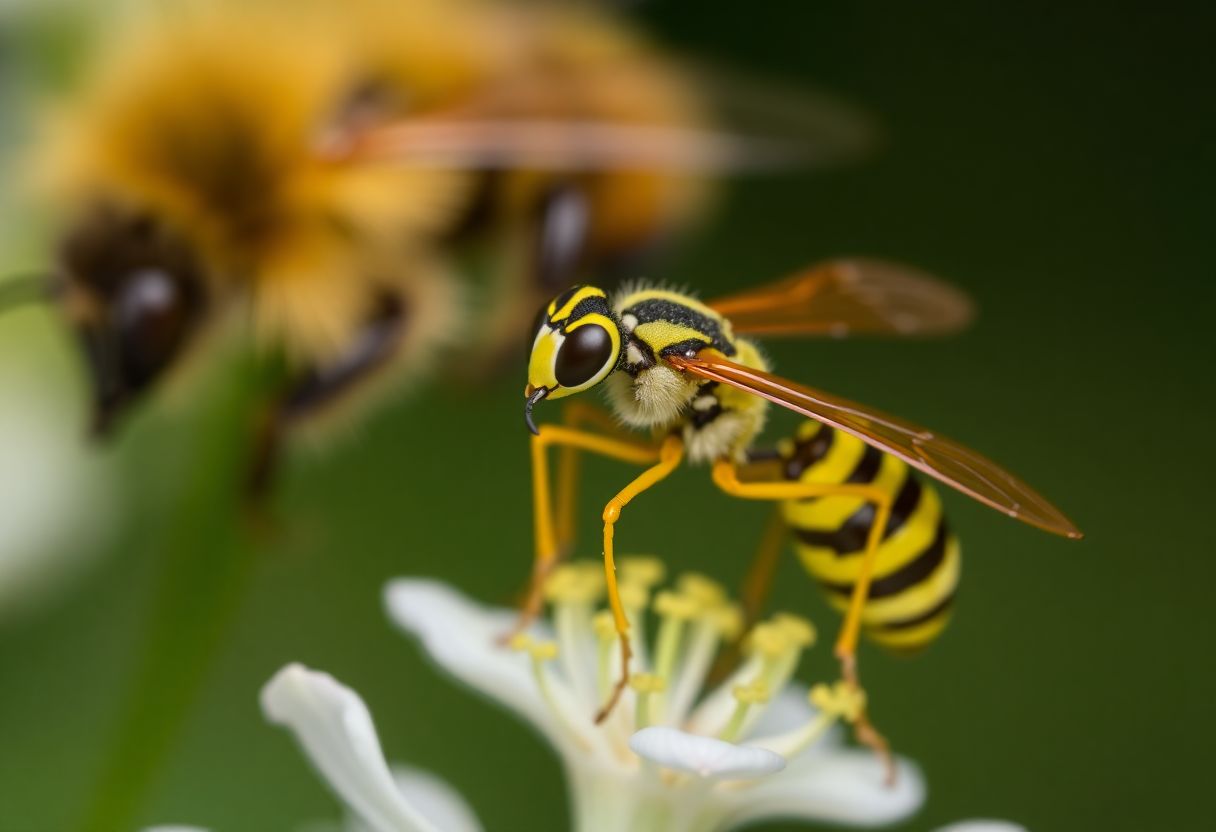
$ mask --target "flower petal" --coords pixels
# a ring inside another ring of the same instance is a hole
[[[785,760],[779,755],[769,750],[731,743],[714,738],[689,733],[665,726],[651,726],[637,732],[630,738],[629,746],[636,754],[661,766],[713,779],[741,779],[771,774],[784,768]]]
[[[391,581],[385,589],[385,602],[390,618],[407,632],[417,637],[430,657],[450,675],[521,715],[541,731],[553,745],[568,753],[581,753],[571,745],[569,733],[559,724],[557,714],[542,701],[526,658],[498,644],[498,639],[512,627],[516,614],[508,610],[483,607],[437,580],[402,578]]]
[[[793,760],[785,771],[729,795],[728,829],[761,820],[789,818],[863,826],[877,826],[896,822],[914,813],[924,801],[925,789],[923,780],[917,768],[907,760],[897,758],[897,777],[894,785],[886,786],[883,763],[871,750],[833,749],[817,754],[803,754]]]
[[[435,832],[439,829],[401,795],[389,771],[368,709],[360,697],[328,674],[311,670],[299,664],[291,664],[280,670],[263,688],[261,700],[263,710],[269,720],[292,730],[310,760],[337,795],[375,832]]]
[[[392,775],[398,789],[407,802],[413,806],[437,827],[445,832],[482,832],[482,827],[472,808],[458,791],[443,779],[434,774],[418,768],[396,764],[392,768]]]
[[[945,827],[940,828],[935,832],[1027,832],[1026,828],[1010,821],[987,819],[972,819],[953,823]]]

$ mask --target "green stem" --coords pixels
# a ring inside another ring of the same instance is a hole
[[[153,543],[161,571],[147,617],[137,666],[118,725],[118,736],[105,761],[103,770],[82,824],[86,832],[108,832],[135,827],[136,818],[173,748],[245,594],[254,561],[247,528],[241,519],[241,487],[248,463],[249,439],[257,398],[256,377],[246,359],[234,371],[240,382],[209,390],[196,430],[179,432],[195,438],[177,497],[164,527]]]

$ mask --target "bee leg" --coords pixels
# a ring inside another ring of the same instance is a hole
[[[289,434],[310,418],[318,415],[391,359],[399,344],[408,320],[405,306],[399,297],[385,292],[378,300],[376,309],[353,336],[348,347],[327,364],[314,366],[293,377],[261,416],[257,428],[257,439],[246,479],[246,497],[251,514],[255,519],[268,517],[267,507],[280,467],[283,446]]]
[[[604,510],[603,555],[609,602],[621,651],[621,675],[605,703],[595,717],[596,724],[602,723],[614,709],[628,682],[630,674],[629,666],[632,653],[628,636],[630,626],[620,599],[615,570],[613,543],[615,526],[624,507],[635,497],[666,478],[681,462],[684,451],[682,439],[676,435],[669,435],[659,449],[659,461],[640,475],[609,501]]]
[[[548,451],[551,446],[594,453],[608,458],[639,465],[651,465],[660,457],[659,449],[654,446],[603,436],[569,426],[545,424],[540,426],[539,433],[532,437],[531,448],[532,460],[535,554],[530,586],[518,618],[512,628],[500,639],[504,643],[529,626],[542,609],[544,581],[560,561],[562,554],[555,526],[548,462]]]
[[[728,494],[741,498],[779,501],[828,496],[857,496],[875,505],[875,516],[869,530],[859,573],[835,649],[835,654],[840,662],[842,678],[852,689],[861,690],[856,661],[856,649],[860,631],[861,615],[868,597],[878,550],[891,513],[891,495],[881,489],[868,485],[845,483],[822,483],[798,481],[744,482],[739,479],[737,466],[729,460],[721,460],[714,464],[712,475],[715,485]],[[894,761],[888,742],[874,727],[863,708],[853,725],[858,741],[874,749],[882,759],[889,784],[894,782],[895,772]]]
[[[551,187],[542,195],[537,210],[536,236],[533,253],[535,278],[542,293],[548,296],[573,283],[586,257],[591,220],[591,206],[587,193],[579,184],[564,182]]]

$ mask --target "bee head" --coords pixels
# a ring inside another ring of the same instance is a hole
[[[533,327],[526,396],[526,422],[534,434],[536,430],[531,418],[532,407],[544,398],[557,399],[589,389],[602,381],[620,365],[623,339],[619,324],[609,305],[606,293],[600,289],[588,286],[575,286],[565,291],[540,311]]]
[[[113,211],[97,212],[68,235],[61,252],[62,300],[87,357],[94,393],[94,430],[101,435],[109,431],[123,411],[143,394],[176,363],[202,321],[206,304],[203,277],[192,248],[145,216],[123,216]]]

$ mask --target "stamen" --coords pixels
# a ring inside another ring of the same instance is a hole
[[[603,610],[596,614],[593,620],[593,629],[597,638],[597,689],[599,701],[605,700],[609,694],[611,686],[610,678],[611,664],[617,636],[613,614],[608,610]]]
[[[657,640],[655,664],[655,673],[665,678],[670,678],[679,649],[685,622],[694,619],[701,610],[702,605],[690,597],[671,592],[661,592],[655,599],[654,609],[662,619]]]
[[[642,670],[649,666],[649,657],[647,647],[645,610],[650,601],[650,589],[646,584],[635,582],[621,583],[619,590],[620,600],[630,624],[629,637],[634,659],[633,670]]]
[[[759,680],[750,684],[737,686],[733,688],[732,692],[737,704],[729,722],[719,734],[719,738],[728,742],[735,742],[742,731],[749,709],[754,705],[767,703],[771,697],[770,691],[767,685]]]
[[[742,628],[742,614],[737,605],[722,603],[702,611],[687,637],[687,646],[683,660],[670,685],[671,691],[667,699],[667,720],[669,724],[678,724],[683,721],[702,687],[713,663],[720,639],[733,640]]]
[[[851,723],[856,721],[865,710],[865,693],[843,681],[830,686],[822,684],[814,686],[808,694],[808,699],[818,712],[806,725],[788,733],[757,743],[783,756],[788,760],[798,756],[821,738],[840,719]]]
[[[656,557],[635,555],[618,559],[617,568],[618,578],[621,583],[628,583],[640,585],[648,589],[662,582],[666,575],[666,568],[664,563]]]
[[[815,645],[817,638],[817,632],[815,627],[808,619],[786,612],[781,612],[773,615],[772,622],[783,629],[787,636],[800,648],[805,649]]]
[[[640,673],[632,676],[630,680],[630,685],[636,694],[635,731],[648,727],[651,723],[650,704],[652,695],[662,693],[666,688],[665,680],[656,674],[646,673]]]
[[[697,601],[705,607],[716,606],[727,602],[727,594],[722,585],[702,574],[694,572],[681,574],[676,586],[680,593]]]
[[[545,664],[558,656],[558,645],[550,641],[538,641],[526,633],[519,633],[512,638],[509,645],[512,649],[528,653],[530,657],[533,676],[543,700],[562,727],[584,751],[591,751],[591,745],[584,733],[572,723],[554,695]]]
[[[602,596],[605,582],[601,569],[589,568],[587,563],[560,565],[548,578],[544,587],[544,595],[553,607],[552,616],[559,643],[563,672],[579,701],[589,706],[594,698],[595,684],[585,658],[590,639],[592,606]]]

